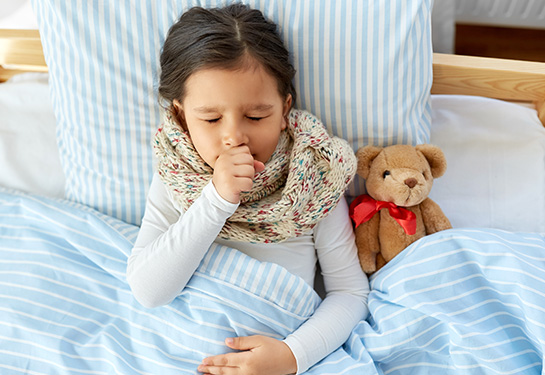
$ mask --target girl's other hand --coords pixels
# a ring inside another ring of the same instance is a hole
[[[239,146],[228,149],[220,155],[214,164],[213,183],[219,195],[224,199],[232,203],[239,203],[240,199],[240,193],[244,191],[250,191],[253,185],[253,179],[256,173],[263,171],[265,167],[263,163],[254,159],[248,146]]]
[[[297,370],[296,360],[290,348],[283,342],[273,338],[258,335],[252,336],[230,338],[226,339],[226,345],[232,349],[241,351],[236,353],[231,353],[205,358],[197,370],[206,374],[243,375],[279,375],[294,374]]]

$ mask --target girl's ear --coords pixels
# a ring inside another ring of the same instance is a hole
[[[287,116],[292,106],[292,95],[290,94],[288,94],[284,103],[284,115]]]
[[[182,128],[186,131],[188,130],[183,109],[181,104],[178,99],[174,99],[172,104],[172,108],[174,112],[175,117]]]
[[[284,103],[283,108],[283,121],[282,130],[284,130],[287,126],[289,119],[288,121],[288,116],[292,106],[292,98],[291,94],[288,94]]]

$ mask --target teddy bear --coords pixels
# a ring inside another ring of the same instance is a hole
[[[451,228],[450,222],[437,203],[428,198],[434,179],[443,175],[446,169],[446,159],[440,147],[429,144],[414,145],[396,145],[384,147],[366,146],[357,150],[356,154],[358,162],[357,174],[364,178],[367,193],[356,198],[350,206],[350,215],[355,225],[355,235],[360,263],[363,271],[369,275],[381,268],[410,244],[426,235]]]

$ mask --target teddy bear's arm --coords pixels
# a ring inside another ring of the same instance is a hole
[[[377,269],[376,259],[377,255],[380,251],[379,233],[380,215],[376,215],[368,221],[361,224],[355,228],[355,233],[356,243],[358,250],[358,254],[361,266],[364,272],[369,274],[375,272]]]
[[[445,215],[441,209],[439,205],[429,198],[426,198],[420,205],[424,224],[426,232],[426,234],[431,234],[440,231],[452,228],[451,224],[449,220]]]

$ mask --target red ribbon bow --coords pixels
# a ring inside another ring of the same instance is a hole
[[[391,202],[379,201],[375,200],[370,196],[366,194],[357,197],[350,205],[349,212],[350,217],[355,223],[356,227],[363,223],[368,221],[383,208],[387,208],[390,214],[402,227],[407,235],[414,235],[416,232],[416,215],[408,209],[400,207]]]

